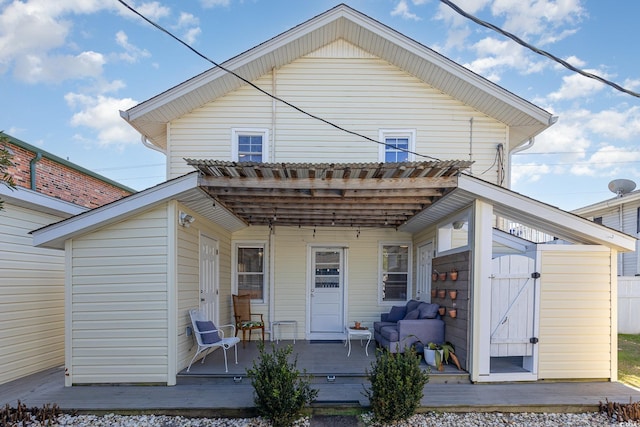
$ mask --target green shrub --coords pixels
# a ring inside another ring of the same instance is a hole
[[[379,350],[376,355],[376,361],[371,364],[371,371],[366,371],[371,385],[370,389],[365,390],[365,395],[369,398],[375,422],[385,424],[406,419],[412,416],[415,412],[423,395],[423,389],[429,380],[429,373],[424,371],[420,367],[420,359],[413,348],[406,348],[404,353],[391,353],[388,349]]]
[[[293,363],[289,363],[289,357],[293,350],[291,345],[277,350],[273,344],[271,352],[265,351],[265,345],[261,342],[259,346],[260,353],[258,358],[259,362],[253,361],[253,368],[246,371],[251,378],[251,382],[254,389],[254,401],[260,415],[266,418],[276,427],[292,425],[299,416],[303,408],[317,397],[318,391],[310,387],[310,381],[311,377],[306,375],[306,369],[302,377],[296,367],[297,363],[297,355]]]

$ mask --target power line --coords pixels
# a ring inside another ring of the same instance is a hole
[[[232,75],[262,93],[273,99],[278,101],[311,118],[320,121],[341,131],[364,139],[373,142],[377,144],[386,146],[394,149],[425,158],[431,159],[437,161],[441,159],[397,147],[393,145],[382,142],[343,127],[323,118],[313,114],[259,87],[255,84],[231,70],[214,61],[160,25],[145,16],[130,6],[123,0],[118,0],[121,4],[148,23],[169,36],[184,46],[203,59],[227,73]]]
[[[615,83],[597,75],[585,71],[573,66],[560,58],[544,50],[538,48],[526,42],[514,35],[488,22],[482,20],[466,12],[449,0],[440,0],[459,14],[475,22],[480,25],[493,30],[511,39],[517,43],[529,49],[538,54],[546,57],[562,65],[568,69],[589,78],[593,79],[610,86],[617,90],[628,94],[632,96],[640,98],[640,94],[625,88]]]

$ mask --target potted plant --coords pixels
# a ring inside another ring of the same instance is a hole
[[[432,281],[434,282],[438,280],[439,275],[438,271],[434,269],[432,275]]]
[[[456,290],[453,289],[448,291],[451,299],[454,300],[457,298],[457,290]]]
[[[446,294],[446,289],[438,289],[438,298],[445,298]]]
[[[442,306],[440,307],[439,307],[438,311],[441,316],[444,316],[446,311],[446,307]]]
[[[458,359],[455,353],[455,349],[452,343],[448,342],[441,344],[430,342],[424,347],[424,357],[427,364],[435,367],[440,371],[444,370],[444,363],[448,363],[450,359],[453,362],[459,370],[462,370]]]
[[[447,275],[447,273],[445,272],[441,272],[443,273],[439,273],[439,277],[438,277],[440,281],[446,281]]]
[[[449,273],[449,276],[452,281],[456,281],[458,278],[458,273],[457,269],[453,268]]]
[[[456,318],[457,316],[457,309],[453,308],[448,311],[450,317],[452,318]]]
[[[431,289],[431,298],[433,299],[435,298],[437,293],[437,289],[433,288],[435,289]]]

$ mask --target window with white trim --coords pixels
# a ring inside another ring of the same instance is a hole
[[[392,129],[379,129],[379,140],[384,144],[380,144],[379,153],[379,161],[389,163],[413,161],[416,156],[411,153],[415,152],[415,144],[416,130],[406,130],[400,129],[396,130]]]
[[[410,243],[381,243],[379,248],[380,258],[380,290],[379,288],[381,302],[402,302],[407,301],[411,291],[409,286],[410,280],[410,271],[411,247]]]
[[[252,300],[260,302],[265,302],[266,289],[265,252],[265,243],[237,243],[235,246],[235,276],[236,290],[238,294],[249,293]]]
[[[268,145],[269,137],[267,129],[261,129],[247,128],[245,129],[237,128],[232,130],[232,157],[234,161],[241,162],[268,162]]]

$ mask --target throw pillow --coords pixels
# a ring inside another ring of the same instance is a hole
[[[212,321],[196,321],[196,325],[201,334],[201,337],[203,344],[212,344],[222,340],[217,332],[208,332],[211,331],[218,331]]]
[[[439,305],[437,304],[423,303],[419,308],[419,318],[422,319],[432,319],[437,317]]]
[[[403,319],[405,317],[406,311],[406,307],[404,306],[393,306],[390,311],[387,318],[387,321],[392,322],[396,322]]]
[[[404,320],[415,320],[419,318],[419,310],[417,309],[410,311],[405,315]]]

